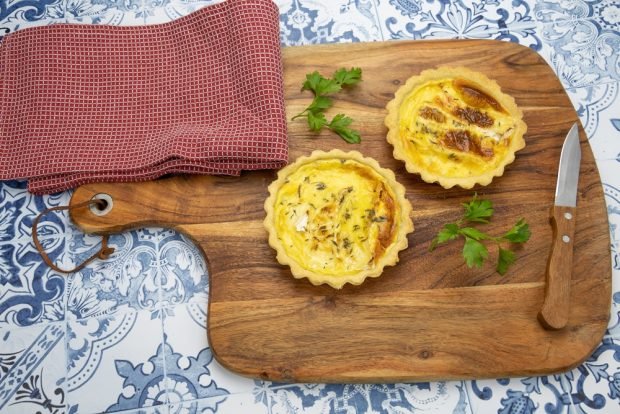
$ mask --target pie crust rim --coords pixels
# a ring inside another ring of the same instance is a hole
[[[485,75],[465,67],[445,67],[423,70],[419,75],[412,76],[396,91],[394,99],[387,104],[387,115],[385,119],[385,125],[388,129],[387,140],[393,147],[393,158],[404,162],[406,170],[410,173],[419,174],[424,182],[431,183],[437,183],[447,189],[457,186],[467,189],[471,189],[477,184],[483,186],[490,184],[494,178],[503,175],[506,166],[514,162],[517,152],[525,147],[524,135],[527,131],[527,126],[523,120],[523,112],[517,105],[513,97],[503,93],[498,83]],[[515,122],[515,130],[511,139],[505,155],[496,167],[469,177],[450,177],[429,171],[409,158],[400,138],[400,108],[402,103],[415,88],[427,82],[445,78],[460,78],[472,83],[480,90],[495,99],[508,113]]]
[[[268,187],[269,195],[265,201],[264,206],[266,216],[263,224],[269,235],[268,243],[277,253],[276,258],[279,263],[289,267],[292,274],[296,279],[306,278],[314,285],[326,284],[336,289],[340,289],[346,284],[359,285],[367,278],[380,276],[386,266],[395,266],[399,260],[398,253],[408,247],[408,234],[414,231],[414,227],[412,218],[413,210],[411,204],[405,195],[406,191],[404,186],[396,181],[394,173],[390,169],[382,168],[375,159],[363,156],[359,151],[344,152],[336,149],[328,152],[317,150],[313,151],[309,156],[302,156],[287,166],[278,171],[277,178]],[[395,205],[399,205],[400,215],[396,218],[395,233],[392,242],[386,250],[384,255],[379,258],[371,269],[365,269],[353,274],[339,276],[318,273],[303,267],[293,258],[289,256],[284,247],[278,238],[278,231],[275,224],[275,204],[279,190],[285,183],[286,178],[302,166],[316,161],[328,159],[343,159],[356,161],[372,169],[383,177],[385,184],[391,188],[395,198]]]

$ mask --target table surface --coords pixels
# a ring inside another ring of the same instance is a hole
[[[609,327],[601,344],[587,361],[572,371],[550,376],[485,380],[395,384],[282,384],[242,378],[222,368],[213,358],[205,333],[209,285],[204,258],[184,235],[155,227],[112,236],[111,243],[117,250],[111,260],[95,263],[69,277],[52,271],[42,262],[31,240],[31,222],[46,207],[69,204],[70,192],[41,197],[28,194],[23,181],[0,181],[0,413],[90,413],[109,412],[142,413],[406,413],[423,411],[433,413],[611,413],[620,411],[620,209],[620,5],[617,0],[454,0],[279,0],[282,45],[287,46],[334,42],[452,38],[496,39],[524,44],[544,57],[561,79],[583,124],[596,157],[605,192],[610,225],[614,292]],[[170,21],[216,1],[181,0],[0,0],[0,36],[28,27],[58,23],[141,25]],[[98,239],[81,233],[65,215],[47,218],[40,227],[41,240],[54,261],[69,268],[96,250]]]

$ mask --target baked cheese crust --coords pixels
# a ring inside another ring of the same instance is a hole
[[[387,105],[388,113],[385,122],[389,130],[387,140],[394,148],[394,157],[405,162],[408,172],[420,174],[425,182],[437,182],[446,189],[456,185],[465,188],[472,188],[475,184],[488,185],[494,177],[503,175],[505,166],[514,161],[516,152],[526,146],[523,137],[527,129],[522,113],[513,98],[501,92],[499,85],[482,74],[463,67],[441,68],[424,71],[418,76],[411,77],[396,93],[395,98]]]
[[[341,288],[345,283],[360,284],[367,277],[379,276],[385,266],[397,264],[398,252],[407,247],[407,234],[414,230],[411,218],[412,207],[405,197],[404,187],[395,181],[394,174],[389,170],[381,168],[375,160],[363,157],[359,152],[347,152],[334,150],[329,152],[315,151],[308,157],[302,157],[278,173],[278,179],[269,186],[270,195],[265,203],[266,217],[265,226],[269,233],[269,243],[277,252],[277,259],[281,264],[289,265],[295,278],[307,277],[314,285],[326,283],[335,288]]]

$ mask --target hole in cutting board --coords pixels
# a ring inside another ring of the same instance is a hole
[[[112,197],[108,194],[103,193],[99,193],[92,197],[92,200],[101,200],[101,203],[91,204],[90,209],[91,213],[98,216],[104,216],[108,214],[112,210],[113,206],[113,201]]]

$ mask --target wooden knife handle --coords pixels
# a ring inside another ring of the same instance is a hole
[[[576,213],[575,207],[553,206],[551,210],[551,222],[553,230],[553,242],[547,266],[545,295],[543,305],[538,317],[541,324],[547,329],[557,330],[564,328],[568,321],[574,240]]]

